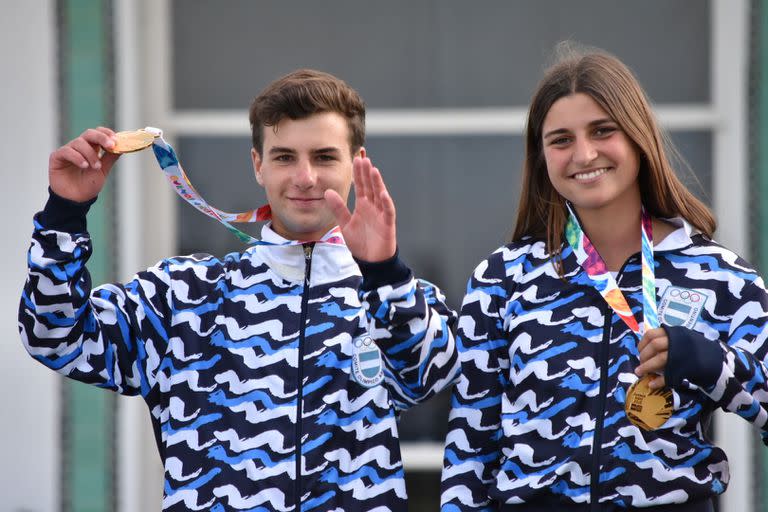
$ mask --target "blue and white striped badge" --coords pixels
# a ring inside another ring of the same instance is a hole
[[[695,290],[679,287],[670,286],[665,290],[663,295],[659,304],[658,313],[663,323],[669,326],[683,326],[690,329],[697,323],[708,297],[703,293]]]
[[[369,335],[366,334],[353,340],[352,375],[354,380],[365,387],[372,387],[381,383],[383,379],[383,364],[381,352]]]

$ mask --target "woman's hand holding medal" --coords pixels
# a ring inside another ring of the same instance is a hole
[[[668,359],[668,354],[669,342],[666,332],[663,328],[654,328],[646,331],[643,336],[638,346],[640,364],[635,370],[635,374],[641,378],[647,374],[654,374],[649,382],[648,387],[652,390],[664,388],[666,384],[664,376],[664,372]]]
[[[665,330],[659,326],[645,331],[638,346],[640,365],[635,369],[635,373],[640,379],[633,384],[627,391],[625,407],[626,414],[632,423],[646,430],[654,430],[661,427],[670,418],[673,411],[673,397],[671,391],[665,387],[666,383],[663,375],[668,359],[669,341]]]

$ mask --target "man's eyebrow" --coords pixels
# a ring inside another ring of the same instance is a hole
[[[341,152],[340,151],[342,150],[336,147],[331,146],[327,147],[324,147],[312,150],[312,152],[316,154]]]
[[[275,147],[270,148],[269,152],[270,154],[283,153],[297,153],[294,149],[287,147],[273,146]]]

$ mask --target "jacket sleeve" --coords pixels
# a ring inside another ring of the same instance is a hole
[[[502,281],[503,269],[492,270],[492,259],[478,266],[469,281],[458,324],[457,341],[461,369],[458,381],[453,391],[444,458],[441,489],[441,512],[498,510],[489,495],[489,489],[498,471],[501,455],[500,445],[501,431],[501,401],[509,370],[508,343],[503,331],[503,309],[498,305],[505,301],[506,294]]]
[[[385,382],[398,409],[405,409],[431,397],[451,384],[455,380],[459,367],[452,330],[457,320],[456,312],[447,306],[444,295],[437,287],[426,281],[414,278],[412,272],[396,255],[392,259],[381,263],[371,263],[359,262],[364,279],[361,289],[361,301],[366,312],[370,334],[383,354]]]
[[[28,272],[19,307],[19,330],[26,349],[34,359],[65,376],[129,395],[147,395],[156,382],[155,376],[167,345],[171,315],[170,296],[170,280],[164,264],[139,274],[127,284],[108,284],[92,290],[89,272],[85,265],[92,251],[90,238],[85,229],[85,214],[88,206],[52,196],[44,210],[35,216],[35,227],[28,255]]]
[[[718,339],[714,340],[700,333],[680,327],[665,327],[669,338],[668,361],[665,371],[665,380],[673,387],[686,380],[695,385],[721,408],[739,415],[759,428],[764,443],[768,444],[768,368],[766,364],[768,325],[768,297],[762,279],[758,278],[745,284],[743,289],[739,290],[735,310],[728,321],[713,325]]]

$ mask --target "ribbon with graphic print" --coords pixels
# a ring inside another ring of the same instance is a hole
[[[571,247],[578,262],[587,274],[595,287],[607,303],[634,333],[641,337],[643,333],[624,296],[603,260],[583,230],[569,202],[568,204],[569,217],[565,230],[566,239]],[[656,304],[655,277],[653,251],[652,225],[650,216],[643,207],[641,218],[641,252],[644,330],[660,327]]]
[[[338,225],[320,240],[288,241],[282,244],[277,244],[260,240],[234,227],[231,223],[250,223],[267,221],[271,220],[271,210],[269,205],[265,205],[257,209],[239,213],[229,213],[218,209],[207,203],[195,189],[182,167],[172,146],[163,139],[161,130],[157,128],[147,127],[143,131],[153,134],[152,148],[156,159],[163,172],[174,190],[178,195],[198,210],[220,222],[242,242],[249,245],[297,245],[309,242],[318,242],[345,245]]]
[[[641,251],[643,310],[643,329],[641,330],[624,296],[603,260],[583,230],[571,205],[568,203],[569,217],[565,231],[566,238],[578,262],[587,274],[593,285],[611,308],[640,339],[643,332],[660,326],[656,304],[655,277],[651,217],[643,207],[641,214]],[[625,412],[629,420],[637,426],[646,430],[654,430],[662,426],[671,415],[673,408],[673,396],[668,388],[652,390],[649,385],[654,376],[647,374],[631,385],[627,392],[625,400]]]

